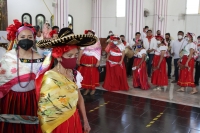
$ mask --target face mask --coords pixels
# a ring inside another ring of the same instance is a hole
[[[178,35],[178,39],[182,39],[184,37],[182,35]]]
[[[184,38],[186,39],[184,40],[189,41],[189,38],[187,37]]]
[[[28,39],[22,39],[24,40],[20,40],[18,43],[18,47],[19,46],[23,49],[27,51],[29,49],[33,46],[33,41]]]
[[[157,41],[157,44],[161,44],[161,41]]]
[[[142,46],[141,45],[137,45],[137,48],[141,48]]]
[[[113,42],[116,46],[118,43],[117,41],[113,41]]]
[[[62,58],[62,62],[60,62],[62,66],[66,69],[73,69],[77,66],[76,65],[77,58],[68,58],[60,57]]]
[[[114,33],[109,33],[109,35],[112,35]]]
[[[147,29],[144,31],[147,32],[149,30]]]

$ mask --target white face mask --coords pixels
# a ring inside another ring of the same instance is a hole
[[[116,46],[118,43],[117,41],[113,41],[113,42]]]
[[[157,41],[157,44],[161,44],[161,41]]]
[[[178,35],[178,39],[182,39],[184,37],[182,35]]]
[[[112,35],[114,33],[109,33],[109,35]]]
[[[189,41],[189,38],[187,37],[184,38],[186,39],[184,40]]]

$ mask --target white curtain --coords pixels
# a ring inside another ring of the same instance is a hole
[[[155,11],[154,20],[153,33],[156,34],[156,31],[159,30],[161,31],[161,35],[163,35],[164,36],[166,32],[167,24],[167,12],[168,0],[155,0]]]
[[[101,38],[101,12],[102,0],[92,0],[92,30],[94,30],[96,34],[97,37],[100,38]]]
[[[60,29],[64,27],[68,27],[68,0],[55,0],[55,4],[56,3],[54,7],[54,21],[55,19],[54,23],[55,23],[54,25],[58,26]]]
[[[144,0],[126,0],[126,37],[128,41],[132,41],[130,40],[135,37],[135,33],[138,32],[142,32],[143,30],[144,24],[143,26],[144,12],[144,7],[143,9]]]

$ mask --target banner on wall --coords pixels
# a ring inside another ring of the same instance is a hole
[[[8,43],[9,41],[7,39],[7,31],[0,31],[0,43]]]

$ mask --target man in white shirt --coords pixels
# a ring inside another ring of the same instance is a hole
[[[148,65],[148,75],[150,78],[151,74],[152,66],[152,61],[154,56],[154,52],[157,47],[157,40],[156,40],[154,36],[153,38],[152,31],[152,30],[148,30],[147,33],[147,37],[143,39],[143,45],[145,49],[146,49],[149,57],[149,60],[147,61]]]
[[[197,48],[197,49],[199,53],[198,57],[196,61],[195,70],[195,85],[199,86],[197,85],[199,85],[200,71],[200,36],[198,36],[197,39],[198,42],[196,43],[198,43]]]
[[[178,34],[178,40],[176,40],[172,43],[172,47],[171,52],[172,50],[172,55],[174,58],[175,75],[175,80],[171,82],[173,83],[177,83],[179,76],[178,59],[179,61],[180,57],[179,54],[182,49],[186,46],[188,42],[182,37],[184,37],[184,33],[183,31],[179,31]]]
[[[148,25],[147,27],[146,25],[143,29],[143,31],[141,37],[142,41],[145,37],[146,39],[147,33],[147,32],[149,29]]]
[[[166,60],[168,68],[167,71],[168,69],[168,78],[171,79],[171,72],[172,60],[172,56],[171,52],[172,54],[171,49],[172,48],[171,45],[173,44],[173,40],[171,40],[170,33],[166,33],[165,36],[165,40],[168,46],[168,51],[170,55],[169,57],[166,57]]]
[[[4,55],[6,53],[6,49],[2,47],[0,47],[0,61],[1,59]]]

